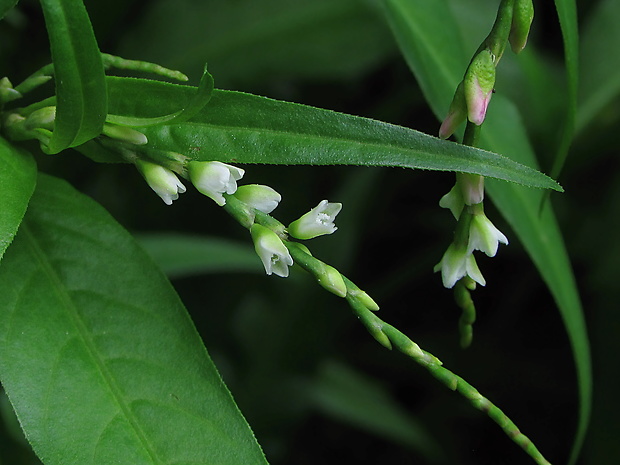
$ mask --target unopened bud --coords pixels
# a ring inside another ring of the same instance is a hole
[[[317,277],[317,281],[322,287],[340,297],[346,297],[347,293],[346,285],[340,272],[333,267],[329,265],[324,265],[323,271]]]
[[[525,48],[534,15],[534,8],[532,0],[515,0],[512,20],[512,24],[509,39],[513,52],[518,53]]]
[[[102,133],[107,136],[111,138],[132,144],[137,145],[144,145],[148,143],[147,137],[142,133],[136,130],[129,127],[105,123],[103,127]]]
[[[488,105],[491,98],[495,81],[495,68],[494,57],[490,50],[486,49],[480,52],[471,62],[464,77],[464,91],[467,108],[468,120],[477,125],[481,125],[485,118]]]

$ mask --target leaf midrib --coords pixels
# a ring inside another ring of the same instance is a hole
[[[79,313],[70,296],[46,254],[28,224],[25,220],[20,227],[20,232],[23,236],[34,258],[39,264],[44,273],[48,278],[56,294],[62,303],[67,315],[77,329],[77,334],[97,368],[117,405],[147,453],[151,458],[153,463],[164,465],[157,455],[124,398],[114,378],[99,355],[94,343],[89,336],[89,332],[81,320]]]

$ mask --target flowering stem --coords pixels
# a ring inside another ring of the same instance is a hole
[[[468,400],[474,408],[486,414],[500,426],[506,434],[540,465],[551,465],[534,445],[501,410],[461,378],[442,366],[442,362],[433,355],[422,349],[406,335],[377,316],[375,312],[379,307],[370,296],[350,280],[333,268],[312,255],[305,245],[289,240],[284,225],[272,216],[249,206],[233,195],[224,194],[226,202],[223,208],[234,218],[249,230],[255,223],[270,229],[278,235],[290,253],[295,263],[315,277],[320,284],[329,291],[346,299],[354,314],[370,333],[380,344],[389,349],[395,348],[429,371],[431,375],[450,389],[458,392]],[[462,300],[460,304],[464,309],[464,314],[461,320],[463,326],[467,326],[471,329],[471,324],[475,318],[475,310],[468,291],[473,285],[473,281],[462,280],[458,284],[456,291]]]

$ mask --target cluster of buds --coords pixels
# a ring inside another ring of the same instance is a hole
[[[250,231],[256,251],[263,264],[266,273],[284,277],[289,276],[289,267],[294,263],[287,244],[288,235],[296,239],[305,240],[332,233],[338,228],[333,223],[343,204],[329,202],[325,200],[285,228],[281,226],[268,227],[255,221],[257,214],[269,214],[277,207],[281,200],[281,195],[269,186],[254,184],[238,186],[237,182],[241,180],[245,173],[243,169],[217,161],[183,161],[181,156],[168,153],[166,159],[181,162],[176,171],[161,164],[138,157],[132,160],[149,185],[168,206],[187,190],[179,179],[178,174],[186,176],[197,190],[214,201],[219,207],[227,205],[232,212]],[[340,273],[325,264],[316,275],[319,283],[328,290],[342,297],[346,294],[346,289]]]
[[[506,44],[509,42],[513,51],[518,54],[526,45],[534,13],[532,0],[503,0],[499,7],[497,19],[492,30],[472,59],[466,71],[463,79],[457,88],[447,115],[442,124],[439,131],[439,136],[444,139],[449,138],[466,119],[479,127],[484,121],[488,105],[492,95],[495,82],[495,70],[503,54]]]

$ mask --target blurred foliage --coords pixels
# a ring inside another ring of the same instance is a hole
[[[289,463],[522,464],[529,460],[495,425],[402,356],[383,350],[348,313],[347,305],[335,296],[318,291],[311,279],[295,271],[287,282],[245,269],[237,273],[184,275],[173,281],[231,391],[273,465]],[[438,199],[452,187],[452,174],[370,168],[250,166],[244,181],[270,185],[284,195],[277,215],[285,222],[296,218],[324,198],[345,203],[335,235],[313,240],[313,252],[358,282],[380,303],[382,315],[478,388],[508,414],[554,464],[567,461],[577,413],[575,375],[568,341],[559,315],[543,283],[516,239],[493,260],[478,261],[489,284],[475,293],[478,313],[473,346],[464,352],[459,348],[456,306],[432,269],[450,240],[451,216],[437,207]],[[102,51],[180,69],[197,81],[206,60],[218,87],[252,92],[379,119],[435,134],[438,127],[377,9],[377,2],[360,0],[132,0],[86,1]],[[619,118],[616,51],[605,43],[618,35],[616,0],[579,3],[583,50],[582,64],[595,71],[582,77],[581,95],[587,109],[560,180],[567,193],[552,196],[576,270],[592,341],[595,391],[593,420],[580,464],[617,463],[620,459],[620,404],[614,385],[620,378],[615,352],[620,349],[617,276],[620,248],[613,234],[620,228],[617,211],[620,205],[620,185],[616,134]],[[37,156],[43,170],[62,176],[104,205],[126,227],[143,235],[176,232],[222,237],[249,245],[249,237],[219,209],[207,204],[197,192],[185,193],[172,209],[164,206],[129,166],[97,166],[73,151],[56,156]],[[557,116],[563,99],[561,36],[552,3],[539,3],[529,48],[518,59],[507,56],[499,70],[497,91],[511,97],[521,109],[543,167],[550,167],[561,118]],[[43,24],[36,2],[24,0],[0,25],[0,66],[16,82],[49,60]],[[18,434],[4,398],[0,398],[0,464],[37,464]],[[482,10],[455,0],[453,5],[466,21],[481,21],[481,35],[486,34],[490,7]],[[472,51],[481,38],[469,38],[463,46]],[[507,225],[497,224],[511,238]]]

